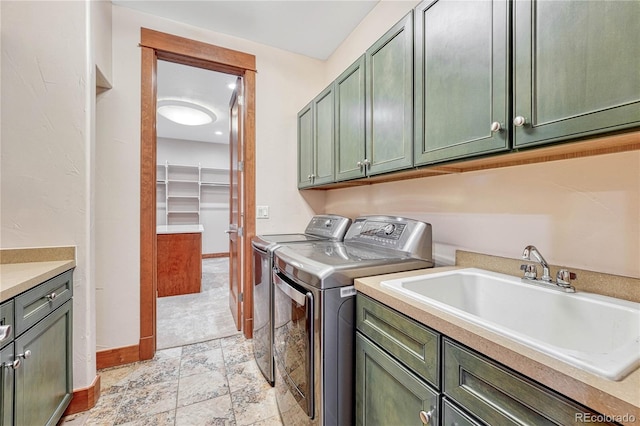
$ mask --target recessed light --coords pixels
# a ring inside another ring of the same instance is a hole
[[[224,133],[221,131],[215,131],[215,134],[217,135],[221,135]]]
[[[162,100],[158,102],[158,107],[157,112],[162,116],[176,123],[184,125],[195,126],[208,124],[214,122],[217,118],[213,112],[202,106],[191,102],[180,100]]]

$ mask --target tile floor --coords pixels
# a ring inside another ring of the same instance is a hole
[[[154,359],[98,371],[101,377],[101,395],[97,405],[88,411],[63,418],[59,424],[66,426],[90,425],[109,426],[113,425],[144,426],[148,425],[169,426],[232,425],[281,426],[273,388],[265,381],[254,360],[252,341],[244,338],[235,328],[228,306],[228,259],[208,259],[203,261],[203,291],[198,294],[162,298],[158,300],[158,346],[166,348],[158,350]]]
[[[158,351],[154,359],[100,371],[102,388],[100,400],[92,410],[63,418],[60,424],[66,426],[89,425],[125,425],[129,426],[156,425],[196,426],[203,425],[234,425],[281,426],[274,390],[263,378],[253,358],[252,342],[240,335]]]
[[[229,298],[228,280],[229,258],[215,258],[211,259],[204,259],[202,263],[202,291],[198,293],[157,298],[157,348],[163,349],[191,344],[239,334],[237,330],[229,309],[228,296]]]

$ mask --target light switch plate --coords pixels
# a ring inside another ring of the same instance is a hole
[[[269,217],[269,206],[258,206],[256,207],[257,209],[256,218],[259,219],[268,219]]]

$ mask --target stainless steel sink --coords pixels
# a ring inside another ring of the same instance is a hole
[[[425,304],[439,309],[562,360],[574,366],[612,380],[620,380],[640,365],[640,304],[584,292],[567,293],[523,283],[520,278],[478,269],[469,268],[381,282],[383,286]]]

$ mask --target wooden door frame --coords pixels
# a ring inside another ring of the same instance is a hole
[[[235,75],[243,76],[245,101],[244,132],[243,136],[245,143],[242,155],[244,162],[243,196],[244,226],[242,257],[243,261],[242,287],[244,294],[244,311],[250,313],[242,318],[245,334],[252,331],[252,309],[247,309],[248,302],[252,300],[251,293],[251,239],[255,233],[255,56],[245,53],[141,27],[141,148],[140,171],[140,327],[139,360],[152,359],[156,350],[156,298],[157,284],[156,275],[157,263],[156,228],[156,134],[157,64],[158,59]]]

